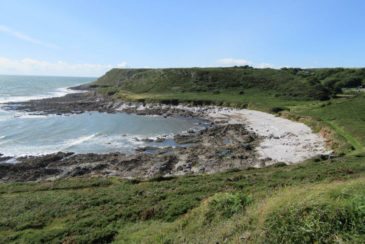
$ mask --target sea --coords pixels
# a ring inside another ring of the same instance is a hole
[[[61,96],[75,92],[68,88],[93,81],[97,78],[30,76],[16,76],[0,75],[0,153],[4,156],[17,157],[31,155],[43,155],[58,152],[91,153],[102,153],[119,152],[128,154],[134,152],[137,147],[154,146],[164,147],[169,146],[176,146],[172,138],[174,134],[194,129],[199,129],[203,126],[196,119],[153,116],[143,116],[124,113],[114,113],[90,112],[81,114],[61,115],[38,115],[30,113],[4,109],[4,104],[8,102],[17,102]],[[167,137],[163,143],[152,142],[144,139],[154,139],[160,137]]]

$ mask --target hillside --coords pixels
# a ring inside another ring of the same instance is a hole
[[[180,95],[193,93],[218,95],[222,93],[234,93],[237,95],[241,95],[252,90],[259,90],[263,93],[267,92],[275,97],[285,99],[318,100],[326,100],[338,93],[341,92],[341,88],[361,86],[365,79],[365,69],[312,69],[284,68],[279,70],[275,69],[257,69],[247,66],[242,67],[220,68],[205,68],[151,69],[112,69],[92,84],[108,94],[115,94],[119,92],[129,92],[137,94],[158,94],[162,95],[171,94],[180,94]]]
[[[331,243],[336,242],[363,243],[365,236],[363,222],[365,217],[363,209],[365,205],[364,179],[365,171],[364,157],[348,157],[331,160],[313,161],[298,165],[272,167],[209,175],[178,177],[145,181],[131,180],[122,180],[118,178],[73,178],[51,182],[0,184],[0,243],[108,243],[113,241],[120,243],[235,243],[243,242],[254,243],[314,243]]]

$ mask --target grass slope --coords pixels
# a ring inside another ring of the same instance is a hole
[[[236,91],[237,94],[244,93],[246,89],[254,88],[274,92],[276,96],[307,99],[326,99],[330,96],[331,92],[323,86],[319,80],[311,77],[307,77],[307,72],[311,75],[310,71],[296,73],[291,70],[255,69],[248,67],[238,67],[234,68],[197,68],[163,69],[113,69],[95,82],[94,85],[104,87],[108,93],[112,94],[121,90],[136,93],[155,93],[159,94],[178,93],[201,93],[208,92],[216,94],[227,91]]]
[[[128,225],[119,234],[116,240],[123,243],[248,243],[363,243],[365,236],[364,222],[365,214],[364,210],[365,204],[365,177],[359,179],[342,182],[321,183],[313,185],[289,187],[278,191],[273,195],[267,197],[254,199],[250,203],[241,199],[247,199],[248,195],[236,193],[218,193],[207,199],[199,206],[178,220],[171,223],[152,221]],[[214,211],[214,218],[210,217]],[[233,213],[227,216],[226,212]]]
[[[365,69],[313,69],[285,68],[280,70],[272,69],[257,69],[247,66],[242,67],[220,68],[194,68],[148,69],[112,69],[93,83],[93,86],[101,88],[107,94],[114,94],[120,91],[141,94],[145,93],[152,94],[161,94],[205,93],[216,94],[234,91],[237,94],[241,94],[250,89],[254,89],[270,93],[277,97],[306,100],[325,100],[340,92],[342,88],[346,88],[357,87],[365,83]]]
[[[184,242],[184,237],[189,242],[206,242],[228,240],[233,241],[238,237],[249,234],[252,241],[264,239],[262,228],[271,228],[271,215],[262,218],[259,226],[253,219],[251,224],[246,221],[245,208],[261,208],[261,203],[268,201],[273,197],[280,198],[281,190],[290,187],[303,188],[321,184],[364,178],[365,170],[364,157],[350,157],[317,162],[311,161],[300,165],[277,167],[190,177],[181,177],[162,180],[158,179],[144,182],[121,180],[113,178],[76,178],[52,182],[0,184],[0,243],[18,242],[37,243],[43,242],[88,243],[108,242],[113,240],[123,243],[153,243]],[[358,236],[362,233],[356,229]],[[241,229],[237,225],[246,227]],[[279,237],[281,232],[277,230]],[[284,206],[281,210],[285,212]]]
[[[303,107],[296,112],[302,115],[310,116],[315,119],[322,121],[327,124],[332,128],[340,135],[344,137],[353,147],[355,149],[355,153],[365,152],[365,112],[365,96],[360,94],[354,97],[335,99],[328,103],[319,103],[318,106],[309,108]]]

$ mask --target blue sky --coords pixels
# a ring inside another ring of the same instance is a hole
[[[226,66],[248,64],[258,67],[270,66],[275,67],[291,66],[300,67],[332,67],[336,66],[357,67],[365,67],[365,1],[355,0],[226,0],[118,0],[67,0],[57,1],[31,0],[0,0],[0,73],[18,74],[70,75],[99,76],[112,67],[181,67],[204,66]]]

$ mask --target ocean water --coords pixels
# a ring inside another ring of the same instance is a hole
[[[24,112],[4,110],[1,106],[7,102],[25,101],[35,99],[60,96],[73,92],[69,87],[93,81],[95,78],[15,76],[0,76],[0,153],[6,156],[42,155],[61,151],[65,152],[86,153],[102,153],[115,152],[132,153],[137,147],[146,146],[175,146],[173,140],[169,139],[162,143],[143,142],[142,138],[153,138],[164,136],[171,139],[173,134],[182,132],[192,128],[197,129],[201,126],[198,120],[183,118],[164,118],[160,116],[141,116],[122,113],[111,114],[95,112],[67,115],[35,115]]]

